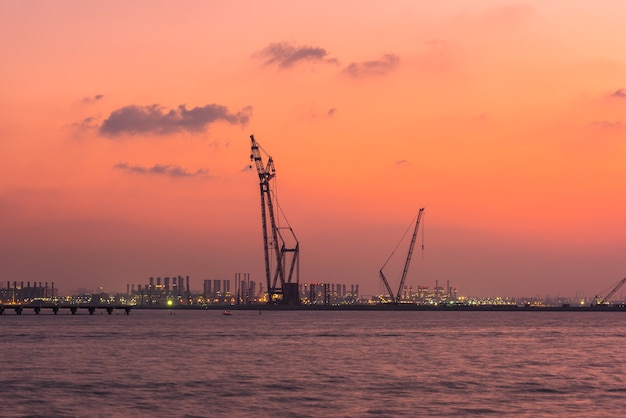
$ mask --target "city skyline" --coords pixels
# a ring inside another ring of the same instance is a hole
[[[3,94],[0,98],[0,197],[2,282],[54,282],[62,290],[103,287],[118,291],[162,272],[186,272],[196,283],[245,271],[264,283],[263,248],[258,178],[249,161],[251,133],[275,161],[277,198],[301,245],[300,282],[359,283],[363,294],[380,294],[379,270],[420,207],[424,207],[424,251],[412,261],[407,283],[415,286],[451,282],[465,294],[490,296],[581,295],[591,297],[624,277],[626,186],[626,65],[622,45],[626,7],[619,1],[582,2],[501,1],[379,2],[182,2],[116,1],[92,4],[70,1],[0,2]],[[398,286],[397,274],[390,273],[391,288]]]

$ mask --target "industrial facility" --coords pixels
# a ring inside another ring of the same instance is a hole
[[[54,281],[49,285],[47,281],[42,286],[42,282],[33,282],[32,286],[29,280],[25,286],[23,281],[18,282],[14,281],[11,285],[11,282],[7,280],[5,288],[0,288],[0,301],[9,302],[17,302],[27,300],[31,300],[39,298],[51,298],[57,296],[58,291],[54,286]]]

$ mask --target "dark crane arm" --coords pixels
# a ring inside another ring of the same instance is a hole
[[[395,249],[379,271],[379,274],[384,284],[392,303],[399,303],[400,301],[401,293],[405,282],[414,248],[420,223],[425,208],[420,208],[418,214],[408,252],[400,282],[397,294],[394,294],[385,275],[384,276],[383,270],[395,252]]]
[[[593,304],[597,305],[600,304],[600,305],[609,303],[610,299],[626,282],[626,278],[620,280],[616,286],[605,296],[603,297],[599,296],[595,296]]]
[[[379,269],[379,274],[384,284],[391,300],[392,299],[394,298],[393,292],[386,277],[381,269],[380,271]]]
[[[251,141],[251,153],[250,157],[251,161],[254,161],[259,177],[262,182],[271,180],[275,175],[275,170],[273,161],[272,157],[265,153],[268,158],[267,166],[264,166],[261,153],[262,148],[260,146],[255,140],[254,135],[250,135]]]
[[[624,278],[609,292],[605,298],[607,301],[619,290],[626,281],[626,278]]]
[[[418,232],[421,218],[425,208],[420,208],[414,230],[411,242],[409,248],[404,268],[396,297],[396,302],[399,303],[401,295],[402,290],[405,282],[408,271]]]

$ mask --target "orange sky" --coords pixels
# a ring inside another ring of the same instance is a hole
[[[251,133],[276,161],[279,199],[301,244],[301,280],[359,284],[366,295],[381,291],[377,272],[420,207],[425,207],[425,252],[412,265],[406,284],[434,286],[447,280],[464,295],[594,295],[624,277],[626,240],[626,57],[626,5],[621,1],[370,1],[311,2],[199,1],[0,1],[0,48],[2,52],[0,108],[0,253],[2,281],[53,281],[64,291],[80,288],[123,291],[128,283],[146,283],[150,276],[190,275],[193,289],[201,289],[203,279],[230,279],[239,271],[263,281],[263,260],[258,177],[248,169]]]

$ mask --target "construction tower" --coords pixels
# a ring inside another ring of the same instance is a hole
[[[251,159],[256,167],[259,178],[260,190],[266,280],[269,304],[284,304],[293,305],[300,304],[299,289],[299,243],[281,208],[275,195],[272,180],[275,180],[276,172],[272,157],[257,143],[253,135],[251,135]],[[268,164],[264,164],[261,151],[266,155]],[[283,221],[285,226],[280,226]]]

